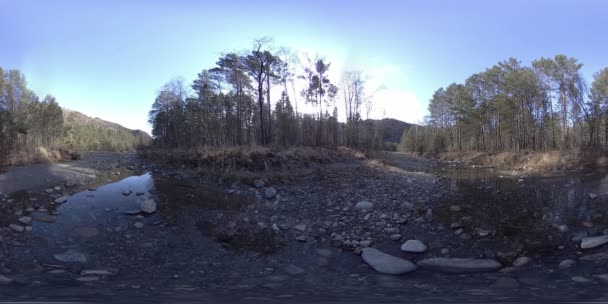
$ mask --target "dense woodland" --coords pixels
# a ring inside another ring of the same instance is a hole
[[[581,75],[582,64],[577,59],[558,54],[553,58],[543,58],[532,61],[530,67],[513,58],[499,63],[479,73],[473,74],[462,83],[454,83],[435,92],[429,104],[429,116],[426,126],[413,127],[403,134],[399,149],[405,151],[428,152],[461,151],[515,151],[528,150],[543,151],[547,150],[596,149],[608,147],[608,67],[595,73],[590,89]]]
[[[13,159],[32,154],[42,147],[50,151],[62,148],[74,149],[82,151],[94,150],[121,151],[133,149],[147,140],[145,135],[138,136],[124,130],[111,129],[104,126],[83,123],[82,120],[65,117],[64,112],[53,96],[48,95],[41,100],[33,91],[28,88],[24,75],[19,70],[5,70],[0,67],[0,164],[15,163]]]
[[[190,149],[205,146],[272,145],[284,146],[297,145],[324,146],[345,145],[370,149],[382,148],[383,144],[382,123],[363,123],[362,113],[366,109],[371,109],[372,96],[367,93],[365,77],[359,72],[347,72],[340,83],[327,77],[332,64],[321,57],[301,59],[292,51],[285,48],[275,49],[269,39],[255,40],[253,49],[239,53],[229,52],[218,58],[215,66],[202,70],[190,86],[193,92],[180,80],[171,81],[161,88],[149,114],[149,121],[153,128],[154,146],[163,149]],[[304,113],[297,108],[298,100],[312,106],[315,110],[311,113]],[[347,123],[339,123],[337,114],[339,106],[343,107]],[[298,93],[296,81],[305,85]],[[273,100],[272,96],[281,96]],[[276,91],[281,94],[271,94]]]

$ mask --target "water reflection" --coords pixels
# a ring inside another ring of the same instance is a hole
[[[57,240],[94,237],[100,232],[106,230],[118,230],[121,226],[124,230],[129,222],[125,222],[124,213],[130,210],[139,210],[141,201],[152,197],[154,186],[153,179],[150,173],[139,176],[132,176],[108,185],[75,194],[69,197],[67,202],[52,210],[33,215],[34,219],[39,218],[43,221],[33,221],[33,235],[50,238]],[[50,219],[49,215],[56,215],[54,219]],[[44,221],[45,215],[48,220]]]

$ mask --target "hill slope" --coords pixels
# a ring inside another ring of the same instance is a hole
[[[395,119],[391,118],[384,118],[386,119],[379,120],[369,119],[364,121],[365,124],[375,124],[380,123],[381,127],[383,142],[399,143],[402,135],[405,130],[410,128],[414,124],[412,124]]]
[[[63,109],[64,122],[66,131],[65,143],[75,150],[96,151],[126,151],[133,150],[139,146],[148,144],[152,139],[150,135],[144,131],[129,129],[121,125],[98,118],[93,118],[79,112],[67,109]]]

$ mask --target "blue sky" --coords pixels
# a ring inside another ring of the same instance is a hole
[[[344,70],[362,70],[369,76],[370,87],[386,86],[376,96],[375,117],[392,117],[413,122],[422,121],[430,97],[436,88],[463,81],[468,76],[510,57],[515,57],[527,64],[534,59],[562,53],[578,58],[584,64],[583,73],[589,83],[594,72],[608,65],[608,42],[607,38],[608,1],[466,1],[283,1],[277,4],[272,1],[61,1],[0,0],[0,66],[6,69],[20,69],[26,76],[30,87],[41,97],[48,93],[56,96],[62,106],[148,132],[147,113],[159,88],[172,78],[181,77],[188,83],[203,69],[212,67],[221,52],[246,50],[256,37],[273,36],[276,45],[319,54],[332,62],[332,77],[336,83]]]

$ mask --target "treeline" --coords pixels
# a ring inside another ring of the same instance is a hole
[[[42,100],[32,91],[27,87],[24,75],[17,70],[10,70],[6,71],[0,67],[0,164],[6,163],[14,153],[34,153],[36,148],[56,146],[62,142],[64,129],[64,124],[62,110],[57,103],[54,97],[48,95]]]
[[[512,58],[467,78],[464,83],[454,83],[435,92],[429,104],[429,116],[426,126],[411,128],[403,134],[399,149],[406,151],[429,152],[458,151],[497,151],[595,149],[608,147],[608,67],[596,73],[589,89],[579,70],[583,65],[575,58],[559,55],[553,58],[543,58],[533,61],[531,66],[522,65],[520,61]]]
[[[34,159],[34,155],[43,151],[43,157],[54,158],[53,154],[59,155],[59,153],[51,153],[61,150],[72,150],[87,151],[91,150],[120,151],[131,150],[142,144],[149,143],[149,138],[142,134],[131,134],[131,130],[117,130],[98,125],[84,123],[77,119],[70,119],[70,115],[77,112],[65,113],[53,96],[48,95],[41,100],[28,86],[24,76],[19,70],[5,70],[0,67],[0,165],[7,164],[26,163]],[[64,118],[64,113],[68,116]]]
[[[296,53],[284,48],[274,51],[271,42],[265,38],[255,41],[253,49],[239,53],[229,52],[218,58],[215,66],[202,70],[190,86],[194,94],[188,94],[189,90],[181,80],[173,80],[161,88],[149,114],[149,121],[153,128],[154,146],[163,149],[181,148],[186,149],[205,146],[272,145],[288,146],[295,145],[324,146],[345,145],[371,149],[383,146],[380,124],[363,125],[361,114],[364,108],[371,108],[372,98],[366,91],[364,76],[358,72],[350,72],[344,75],[340,85],[327,76],[332,64],[321,58],[308,58],[302,63]],[[303,113],[296,108],[298,97],[315,109],[313,113]],[[346,123],[338,122],[338,105],[345,107]],[[273,98],[272,92],[279,92],[280,98]],[[297,93],[296,87],[304,87]]]

